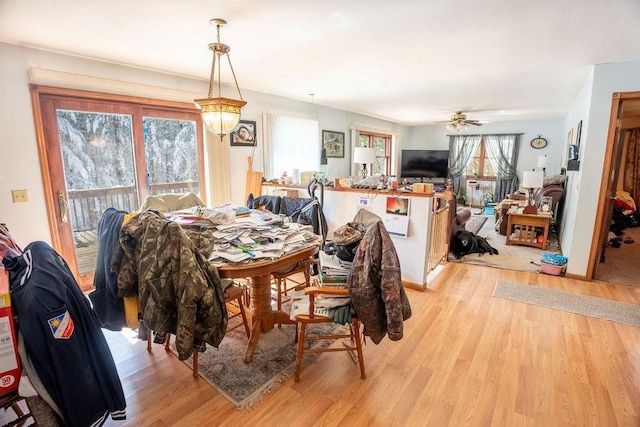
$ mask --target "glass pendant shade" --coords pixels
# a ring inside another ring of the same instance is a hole
[[[238,123],[240,119],[241,109],[246,103],[245,101],[226,98],[206,98],[194,100],[196,104],[201,110],[201,114],[204,125],[213,133],[221,137],[230,133]]]
[[[200,108],[203,122],[207,129],[221,138],[230,133],[239,122],[242,107],[247,104],[242,97],[229,55],[230,46],[220,43],[220,28],[227,23],[222,19],[217,18],[210,20],[211,24],[216,26],[217,32],[217,43],[212,43],[208,45],[213,54],[209,86],[208,97],[194,100],[197,107]],[[240,100],[223,97],[221,93],[220,69],[222,56],[226,56]],[[217,97],[213,97],[214,88],[217,88]],[[218,81],[214,82],[217,74]]]

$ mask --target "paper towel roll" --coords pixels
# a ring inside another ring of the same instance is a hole
[[[300,182],[300,173],[299,169],[294,168],[292,172],[292,173],[294,184],[299,184]]]

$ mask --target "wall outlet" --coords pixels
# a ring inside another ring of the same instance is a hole
[[[28,190],[12,190],[12,195],[13,203],[19,203],[28,202]]]

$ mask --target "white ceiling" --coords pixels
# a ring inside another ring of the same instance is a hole
[[[0,41],[209,80],[211,54],[206,45],[215,40],[215,28],[208,23],[211,18],[225,18],[229,24],[221,30],[221,42],[231,45],[231,58],[241,88],[299,100],[317,103],[409,125],[425,125],[448,119],[453,112],[463,110],[469,119],[503,121],[561,118],[568,111],[593,64],[640,59],[640,1],[636,0],[414,0],[132,0],[0,0]]]

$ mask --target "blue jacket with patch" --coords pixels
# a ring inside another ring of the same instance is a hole
[[[33,242],[26,247],[21,255],[8,255],[2,260],[9,273],[11,300],[18,318],[18,325],[22,333],[27,352],[42,383],[62,412],[65,424],[71,426],[98,426],[103,424],[110,412],[113,419],[124,419],[126,403],[120,380],[110,351],[97,319],[90,306],[89,301],[82,293],[65,261],[46,242]]]

